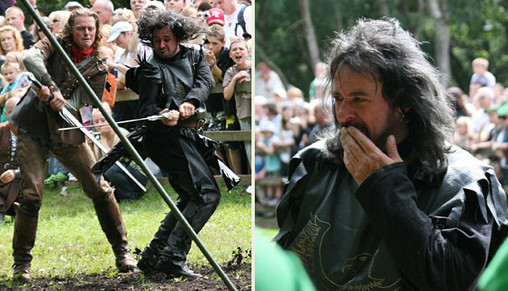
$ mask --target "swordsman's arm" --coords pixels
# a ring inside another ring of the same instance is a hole
[[[195,105],[196,108],[201,106],[207,100],[210,93],[211,89],[215,87],[215,83],[207,62],[203,52],[200,52],[201,56],[199,61],[196,66],[195,73],[195,80],[193,86],[188,93],[184,101],[188,101]]]
[[[26,52],[23,62],[28,71],[32,73],[35,77],[37,79],[47,86],[54,86],[54,91],[59,93],[59,89],[53,81],[48,78],[43,76],[49,76],[46,65],[49,57],[54,51],[53,47],[47,38],[39,41],[31,48]]]
[[[44,85],[41,90],[38,90],[38,96],[41,101],[46,102],[50,101],[50,105],[51,105],[54,110],[58,111],[62,109],[66,102],[61,93],[59,89],[51,78],[47,70],[46,66],[48,55],[47,55],[51,50],[48,49],[45,54],[39,47],[40,41],[30,49],[27,52],[24,58],[24,63],[28,71],[32,72],[37,79],[42,81],[40,82]],[[51,101],[50,99],[50,95],[55,96]]]

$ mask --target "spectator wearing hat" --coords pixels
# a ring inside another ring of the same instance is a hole
[[[107,41],[109,43],[113,42],[119,47],[115,54],[115,59],[114,63],[108,63],[109,68],[117,69],[118,73],[116,80],[117,87],[117,91],[114,108],[112,108],[113,116],[116,121],[121,121],[129,119],[138,118],[138,104],[139,96],[130,89],[126,88],[125,83],[125,74],[129,67],[137,66],[137,50],[133,51],[129,51],[129,45],[134,33],[134,28],[129,22],[121,21],[113,25],[111,34]],[[127,130],[133,130],[136,124],[129,124]],[[140,43],[137,45],[143,47]]]
[[[178,13],[182,13],[183,9],[186,7],[186,3],[185,0],[164,0],[164,5],[165,3],[166,10],[170,10],[175,12]]]
[[[65,10],[69,12],[71,12],[78,9],[83,8],[82,4],[76,1],[69,1],[64,7]],[[92,2],[91,4],[93,5]]]
[[[111,25],[112,23],[112,15],[114,10],[114,6],[112,2],[109,0],[97,0],[93,5],[92,10],[97,13],[102,24],[106,24]]]
[[[287,91],[282,87],[278,87],[276,88],[275,88],[273,93],[272,100],[277,104],[281,104],[281,103],[286,101],[287,99]]]
[[[225,26],[224,13],[221,9],[217,8],[213,8],[209,10],[204,15],[207,24],[210,26],[213,24],[218,24],[222,26]]]
[[[164,11],[166,10],[165,6],[162,2],[158,1],[149,1],[143,6],[143,10],[154,9],[158,10],[159,12],[159,13]]]
[[[201,18],[206,22],[208,26],[217,25],[219,25],[223,27],[225,34],[224,38],[225,42],[224,46],[225,48],[229,48],[231,43],[231,41],[224,28],[225,22],[224,17],[224,13],[221,9],[217,8],[212,8],[210,9],[201,13]],[[201,3],[206,5],[207,2],[203,2],[205,3]]]
[[[256,95],[254,99],[254,104],[255,108],[254,109],[254,120],[256,125],[259,125],[261,120],[262,120],[267,117],[266,116],[266,109],[264,105],[268,102],[265,96],[261,95]]]
[[[273,177],[274,178],[280,177],[281,163],[279,154],[275,146],[278,142],[278,138],[274,134],[276,130],[276,125],[271,121],[266,119],[260,123],[259,128],[260,136],[256,143],[256,149],[262,153],[263,157],[263,167],[257,175],[258,177],[267,178]],[[266,186],[266,197],[263,202],[263,203],[275,206],[282,197],[282,190],[281,185],[276,183],[277,184],[270,184]]]

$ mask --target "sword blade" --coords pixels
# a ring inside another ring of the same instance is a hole
[[[84,126],[82,126],[80,122],[64,107],[59,113],[62,118],[68,123],[77,127],[93,142],[102,152],[107,153],[107,149],[94,137],[92,133],[87,130]],[[146,192],[146,188],[123,166],[118,160],[114,163],[144,192]]]
[[[115,122],[118,124],[123,124],[141,121],[155,121],[164,119],[168,117],[168,113],[163,113],[165,114],[157,115],[153,115],[146,117],[121,121]],[[86,126],[76,126],[63,128],[59,128],[58,131],[65,131],[79,129],[85,128],[96,127],[108,126],[111,124],[107,123],[103,123],[99,124],[94,124]]]

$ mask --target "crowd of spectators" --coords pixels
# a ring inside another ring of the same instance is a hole
[[[195,46],[202,49],[217,85],[209,97],[205,117],[208,121],[203,130],[250,130],[250,105],[251,95],[250,88],[251,36],[253,28],[251,0],[169,0],[161,1],[131,0],[129,7],[115,7],[110,0],[91,0],[85,5],[75,1],[68,2],[60,11],[42,11],[38,9],[36,0],[28,0],[55,38],[61,35],[71,12],[76,9],[90,9],[97,13],[102,25],[102,44],[99,50],[109,67],[108,78],[102,101],[110,107],[113,117],[117,122],[139,117],[138,94],[125,87],[125,75],[127,70],[152,57],[152,48],[140,42],[137,32],[137,18],[143,11],[150,10],[154,13],[170,10],[193,19],[208,27],[208,33],[199,36],[184,45]],[[24,53],[37,41],[46,37],[41,28],[34,22],[30,24],[21,8],[11,5],[11,7],[1,7],[0,26],[0,109],[4,109],[6,101],[14,97],[21,98],[31,84],[29,75],[23,64]],[[219,153],[233,170],[239,174],[249,173],[250,143],[219,141]],[[75,179],[52,155],[48,161],[48,176],[44,183],[48,185],[62,186],[61,182]],[[104,130],[93,127],[94,119],[92,108],[84,106],[79,110],[83,124],[93,131],[98,139],[105,138]],[[155,174],[161,176],[165,175],[148,158],[147,163]],[[116,196],[118,200],[134,200],[137,194],[129,193],[128,197]],[[126,133],[136,129],[136,123],[125,123]],[[8,121],[3,113],[1,121]],[[67,193],[63,186],[62,195]],[[110,179],[110,183],[114,184],[114,179]]]
[[[330,93],[330,83],[327,76],[328,69],[326,63],[317,63],[315,70],[315,77],[309,85],[309,93],[305,92],[293,86],[286,90],[278,74],[262,61],[256,68],[255,126],[256,148],[255,166],[257,215],[274,215],[273,207],[277,205],[282,195],[282,186],[287,178],[289,159],[298,151],[311,144],[330,127],[335,125],[329,111],[331,104],[323,104],[321,100]],[[508,89],[501,83],[496,81],[495,75],[488,71],[489,61],[484,58],[477,58],[472,61],[473,74],[466,94],[460,87],[451,87],[447,89],[447,95],[456,111],[456,131],[450,141],[469,151],[484,162],[493,166],[499,179],[504,185],[508,186],[508,97]]]
[[[453,142],[471,153],[480,159],[494,167],[497,177],[507,191],[508,189],[508,165],[506,159],[508,152],[508,133],[507,128],[508,124],[507,120],[508,116],[508,90],[501,82],[496,82],[496,78],[488,69],[489,63],[487,59],[483,58],[475,58],[472,63],[473,75],[470,82],[469,94],[465,94],[459,87],[450,87],[447,91],[451,103],[455,106],[456,112],[456,131],[453,138]]]

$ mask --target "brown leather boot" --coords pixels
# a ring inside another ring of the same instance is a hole
[[[13,269],[14,267],[13,276],[14,279],[22,282],[27,282],[31,280],[30,271],[32,256],[31,251],[34,245],[38,221],[38,213],[34,214],[22,209],[17,201],[14,205],[16,213],[15,220],[13,240],[13,252],[14,262]]]
[[[112,192],[110,195],[102,198],[98,198],[93,200],[95,210],[100,223],[101,227],[113,249],[116,259],[116,265],[120,272],[128,272],[137,270],[137,262],[133,257],[128,246],[127,235],[121,216],[119,208]]]

